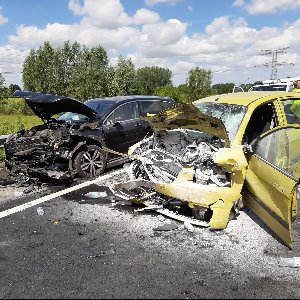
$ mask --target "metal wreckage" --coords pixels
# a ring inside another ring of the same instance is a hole
[[[91,132],[99,127],[99,122],[72,123],[60,121],[51,118],[53,115],[71,107],[73,112],[81,113],[94,120],[96,113],[87,106],[70,98],[29,92],[18,91],[18,95],[25,98],[26,102],[38,117],[42,120],[44,124],[35,126],[29,130],[21,130],[9,136],[5,144],[5,161],[6,167],[10,174],[15,177],[20,184],[44,178],[48,180],[64,181],[74,178],[76,172],[74,168],[74,155],[78,149],[87,143],[91,137]]]
[[[178,107],[150,117],[144,117],[152,126],[155,132],[152,136],[131,147],[129,151],[129,156],[133,161],[128,169],[130,181],[112,186],[113,193],[126,200],[146,205],[146,209],[153,209],[172,218],[183,221],[188,221],[192,224],[207,227],[218,230],[226,228],[228,221],[238,209],[241,202],[241,191],[244,183],[247,165],[248,165],[245,154],[246,148],[242,145],[237,145],[230,147],[230,142],[222,120],[202,114],[194,105],[182,105]],[[185,211],[185,216],[180,213],[181,210]]]

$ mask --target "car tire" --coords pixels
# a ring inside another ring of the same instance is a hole
[[[104,171],[106,167],[106,157],[103,151],[99,146],[93,145],[88,145],[80,150],[75,157],[74,162],[74,168],[77,173],[78,176],[82,178],[94,178],[102,174]]]

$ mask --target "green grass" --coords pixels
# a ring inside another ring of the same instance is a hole
[[[10,134],[22,129],[29,129],[37,125],[42,124],[42,121],[37,116],[33,116],[13,115],[0,115],[0,135]]]
[[[42,124],[42,121],[36,116],[11,115],[10,115],[0,115],[0,135],[3,135],[10,134],[22,129],[29,129],[37,125]],[[4,150],[0,148],[0,162],[4,160]]]

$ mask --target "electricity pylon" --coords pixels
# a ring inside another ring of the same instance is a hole
[[[262,65],[256,66],[254,67],[270,67],[271,65],[271,80],[276,80],[278,72],[277,71],[277,66],[282,66],[287,64],[289,63],[283,62],[278,62],[278,54],[286,54],[287,52],[286,50],[290,47],[285,47],[285,48],[270,50],[261,50],[263,53],[260,55],[270,56],[270,55],[272,56],[272,60],[270,63],[266,63]],[[289,64],[292,65],[294,64]]]

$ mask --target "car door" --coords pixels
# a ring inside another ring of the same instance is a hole
[[[296,196],[296,187],[299,181],[300,143],[300,126],[294,125],[290,125],[274,129],[264,134],[255,142],[253,154],[250,159],[246,177],[243,195],[246,204],[282,241],[286,245],[291,248],[292,242],[292,225],[293,209],[295,208]]]
[[[126,103],[122,104],[115,109],[108,117],[104,122],[103,131],[104,129],[105,142],[107,147],[118,152],[127,153],[129,147],[134,144],[141,140],[144,136],[144,132],[141,125],[139,112],[138,105],[136,101]]]

